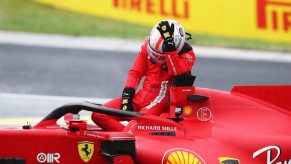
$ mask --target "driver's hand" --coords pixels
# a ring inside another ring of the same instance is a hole
[[[132,104],[133,96],[134,98],[135,90],[132,88],[124,88],[122,95],[122,100],[120,109],[126,111],[134,111]]]
[[[170,26],[168,21],[161,21],[158,25],[157,29],[158,29],[160,33],[164,40],[166,40],[170,38],[172,38],[172,36],[174,32],[174,24],[173,24]]]
[[[176,49],[175,44],[173,38],[174,28],[174,24],[172,24],[171,27],[168,21],[161,21],[158,25],[157,29],[158,29],[160,33],[164,40],[163,47],[162,45],[163,52],[168,52],[175,51]]]

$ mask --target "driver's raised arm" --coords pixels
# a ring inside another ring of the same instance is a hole
[[[177,76],[186,73],[190,72],[195,61],[195,56],[191,46],[186,42],[182,43],[181,38],[174,38],[174,32],[176,27],[172,24],[170,25],[168,21],[161,21],[157,27],[164,41],[162,45],[162,50],[165,54],[165,58],[168,70],[168,74],[171,76]],[[182,47],[182,49],[178,50],[177,47]],[[181,33],[180,30],[179,28],[179,32]],[[173,40],[176,39],[176,41]]]

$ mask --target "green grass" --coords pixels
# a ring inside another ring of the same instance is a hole
[[[52,33],[72,35],[103,36],[142,39],[150,32],[150,28],[142,26],[135,25],[128,23],[124,23],[116,21],[108,20],[91,16],[83,15],[71,12],[55,9],[51,7],[40,4],[27,0],[0,0],[0,30],[9,31],[24,31],[29,32],[48,33]]]
[[[116,37],[136,39],[143,39],[150,33],[151,27],[147,27],[133,24],[116,21],[90,16],[70,12],[57,9],[30,1],[31,0],[0,0],[0,31],[18,31],[42,33],[49,33],[70,35],[79,36],[95,36]],[[291,51],[291,44],[278,43],[274,43],[256,40],[248,40],[207,35],[199,34],[192,34],[193,39],[190,42],[197,45],[214,46],[230,47],[252,49],[274,50],[279,51]]]

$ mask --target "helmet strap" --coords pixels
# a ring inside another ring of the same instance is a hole
[[[191,39],[192,39],[192,35],[190,33],[186,32],[184,33],[187,35],[186,39],[187,41]]]

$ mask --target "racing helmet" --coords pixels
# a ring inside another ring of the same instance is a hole
[[[147,50],[149,58],[150,58],[155,62],[161,64],[165,63],[165,55],[162,49],[163,44],[164,40],[159,31],[157,28],[159,23],[157,23],[152,29],[149,38]],[[185,32],[183,26],[178,23],[177,21],[173,20],[165,20],[168,21],[170,26],[172,26],[173,23],[174,25],[174,27],[173,40],[177,49],[177,52],[179,52],[182,48],[184,45],[186,41],[185,36]]]

